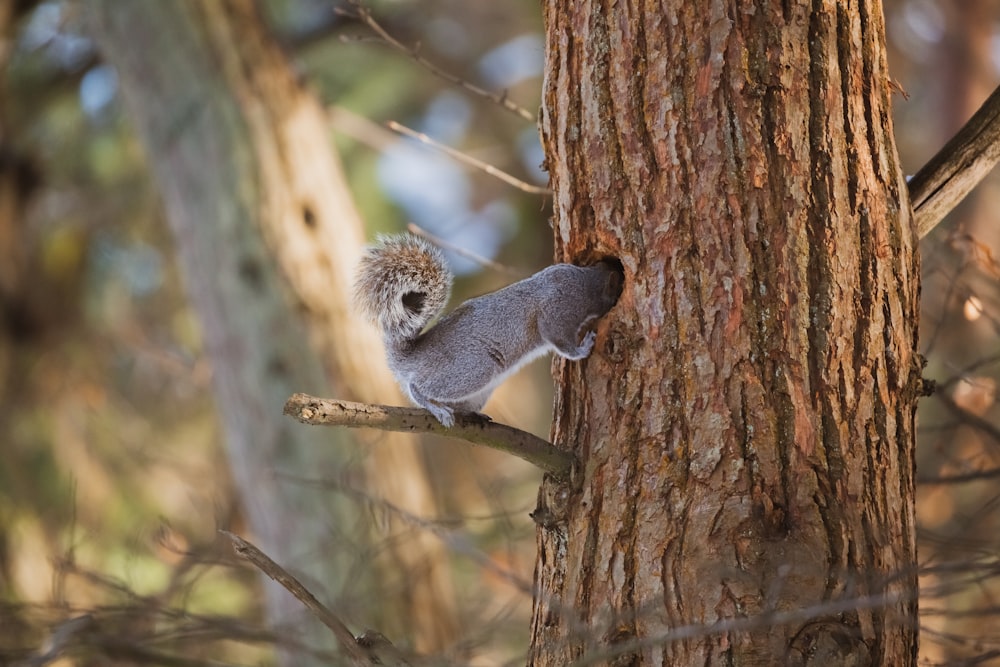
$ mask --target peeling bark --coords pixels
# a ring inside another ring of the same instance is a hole
[[[921,385],[916,343],[918,277],[914,230],[892,133],[881,5],[876,1],[790,3],[592,2],[548,1],[544,6],[547,40],[542,132],[554,196],[557,251],[564,262],[616,256],[626,268],[626,288],[617,308],[602,321],[595,354],[582,365],[559,364],[553,443],[575,452],[582,463],[571,485],[547,480],[540,493],[536,590],[529,664],[715,665],[720,664],[916,664],[916,598],[913,471],[914,409]]]

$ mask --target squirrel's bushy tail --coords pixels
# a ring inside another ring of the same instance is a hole
[[[387,336],[409,339],[417,336],[432,319],[443,310],[449,299],[453,277],[440,250],[421,238],[408,234],[380,236],[375,244],[368,247],[359,265],[354,288],[354,300],[359,310]]]

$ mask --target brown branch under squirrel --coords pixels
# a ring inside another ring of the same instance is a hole
[[[282,412],[306,424],[374,428],[383,430],[405,432],[427,432],[456,438],[495,449],[518,457],[560,479],[568,479],[574,460],[572,454],[557,448],[550,443],[530,433],[505,425],[490,421],[486,416],[457,414],[458,419],[453,427],[444,427],[425,409],[366,404],[340,400],[320,398],[297,392],[287,400]]]

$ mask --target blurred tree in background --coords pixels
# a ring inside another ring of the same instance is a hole
[[[0,516],[0,659],[66,664],[259,663],[270,659],[275,641],[299,648],[306,613],[292,603],[278,635],[270,634],[264,585],[217,534],[219,527],[260,539],[266,535],[248,498],[247,481],[278,486],[296,509],[262,546],[357,628],[378,627],[400,648],[437,656],[437,664],[518,664],[527,652],[535,530],[529,517],[540,475],[518,460],[438,440],[421,449],[368,433],[358,449],[339,431],[307,429],[280,417],[281,391],[306,389],[393,403],[377,365],[337,340],[354,326],[338,305],[361,233],[344,210],[320,203],[338,172],[333,166],[317,184],[284,164],[276,180],[297,184],[282,191],[246,164],[333,148],[343,166],[343,176],[369,236],[415,222],[454,243],[527,273],[551,261],[550,203],[386,130],[383,122],[394,119],[537,185],[544,185],[536,124],[439,77],[376,37],[351,8],[322,0],[263,0],[257,4],[266,27],[247,28],[255,19],[245,3],[176,3],[184,8],[52,0],[9,2],[0,7]],[[1000,345],[999,185],[993,177],[922,243],[924,280],[920,348],[941,391],[922,405],[918,446],[919,559],[922,569],[921,658],[929,665],[1000,654],[996,617],[1000,414],[995,403]],[[992,0],[886,0],[890,72],[907,96],[894,97],[896,139],[907,173],[915,173],[1000,82],[1000,4]],[[247,312],[216,312],[261,351],[269,340],[284,354],[279,376],[308,379],[309,386],[251,386],[276,367],[253,362],[260,376],[236,376],[240,391],[268,390],[275,405],[235,400],[252,422],[228,410],[219,392],[218,332],[205,327],[215,308],[196,284],[183,285],[179,267],[187,252],[171,206],[196,206],[186,195],[215,189],[243,202],[240,212],[192,213],[191,235],[221,216],[232,223],[201,269],[209,279],[242,244],[293,245],[245,266],[244,274],[281,293],[304,324],[269,330],[240,330]],[[539,104],[543,45],[538,3],[433,1],[368,4],[389,33],[441,68],[535,110]],[[545,436],[552,410],[546,364],[537,364],[502,387],[487,411],[496,418]],[[280,118],[299,102],[282,58],[328,111],[328,145],[311,148],[293,136],[262,136],[267,114]],[[495,288],[511,279],[455,256],[462,296]],[[168,149],[195,161],[174,186],[152,158]],[[231,441],[234,426],[275,446],[239,454]],[[239,467],[278,453],[293,457],[254,477]],[[298,228],[261,227],[263,207]],[[313,215],[322,228],[311,248],[301,235]],[[319,283],[295,282],[298,260]],[[174,62],[201,68],[163,78]],[[145,83],[150,89],[123,105],[123,94]],[[314,193],[316,209],[302,209],[302,192]],[[228,161],[241,176],[209,171]],[[299,532],[308,542],[282,543],[282,536]]]

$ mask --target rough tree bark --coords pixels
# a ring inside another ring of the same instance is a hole
[[[577,454],[581,464],[571,485],[546,480],[539,494],[536,590],[529,664],[556,666],[605,663],[637,665],[916,664],[913,413],[922,384],[915,347],[918,283],[915,237],[892,132],[882,10],[879,0],[731,3],[545,1],[546,47],[542,132],[555,200],[555,234],[560,260],[585,261],[610,254],[625,265],[627,287],[616,309],[602,322],[595,354],[583,364],[560,364],[553,441]]]
[[[366,514],[337,492],[318,488],[307,480],[336,483],[352,479],[346,467],[352,451],[347,432],[306,428],[281,416],[286,397],[299,390],[320,391],[332,379],[337,395],[366,401],[394,396],[395,382],[377,360],[383,357],[378,337],[358,320],[349,304],[352,269],[363,241],[362,227],[331,145],[325,114],[313,95],[302,87],[249,0],[124,3],[102,0],[94,10],[100,45],[114,65],[162,193],[186,283],[203,330],[235,480],[258,543],[276,562],[301,574],[317,596],[344,612],[336,594],[359,600],[373,599],[372,579],[361,585],[351,569],[366,540],[358,530]],[[344,620],[376,625],[395,641],[429,652],[451,644],[457,627],[443,545],[434,537],[405,526],[407,536],[393,535],[383,552],[394,558],[381,580],[394,586],[382,593],[397,603],[354,607]],[[394,442],[407,436],[379,434],[369,448],[370,492],[419,516],[436,516],[435,503],[417,449]],[[288,624],[303,609],[280,590],[272,589],[271,619]]]

